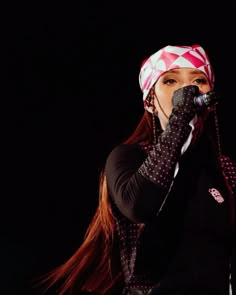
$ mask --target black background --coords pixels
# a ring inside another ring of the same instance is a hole
[[[216,72],[216,91],[219,101],[218,105],[222,146],[225,151],[235,159],[235,83],[234,8],[233,1],[215,4],[205,2],[175,1],[171,2],[149,1],[134,2],[109,1],[48,3],[38,2],[19,2],[6,4],[3,11],[2,39],[2,103],[1,114],[2,120],[1,145],[2,154],[1,227],[0,258],[1,264],[0,295],[39,294],[32,286],[32,279],[58,265],[70,256],[80,244],[84,233],[97,205],[98,191],[98,176],[107,155],[113,146],[127,137],[132,131],[141,117],[143,109],[141,92],[138,82],[138,74],[142,60],[165,45],[183,44],[190,45],[196,43],[201,44],[209,55]]]

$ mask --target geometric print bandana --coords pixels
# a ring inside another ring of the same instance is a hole
[[[143,101],[145,106],[146,99],[148,95],[151,88],[163,73],[168,71],[172,69],[188,67],[200,70],[205,74],[209,81],[212,90],[214,86],[214,72],[207,54],[201,46],[197,44],[190,46],[173,46],[169,45],[161,49],[155,53],[145,60],[142,63],[139,75],[139,81],[140,87],[143,93]]]

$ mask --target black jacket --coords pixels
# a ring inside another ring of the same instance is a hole
[[[235,225],[232,225],[231,215],[232,209],[232,197],[225,182],[226,176],[222,174],[222,167],[207,138],[203,136],[195,145],[189,147],[182,157],[176,158],[180,169],[173,180],[173,167],[176,167],[176,161],[172,163],[170,179],[166,179],[162,182],[154,180],[160,170],[155,171],[154,165],[158,166],[158,158],[154,162],[150,155],[152,148],[137,145],[121,144],[112,151],[107,159],[105,171],[114,215],[117,223],[117,231],[120,241],[120,255],[125,278],[125,287],[123,294],[195,295],[227,295],[229,288],[230,264],[232,268],[232,277],[234,292],[236,271]],[[235,167],[228,158],[223,158],[228,171],[231,187],[236,184]],[[167,178],[168,171],[162,174]]]

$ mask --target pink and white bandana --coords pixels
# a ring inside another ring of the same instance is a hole
[[[207,77],[212,88],[214,84],[214,73],[207,54],[201,46],[197,44],[190,46],[173,46],[169,45],[161,49],[143,61],[139,75],[139,81],[140,87],[143,93],[143,101],[145,102],[151,88],[163,73],[173,69],[186,67],[201,70]]]

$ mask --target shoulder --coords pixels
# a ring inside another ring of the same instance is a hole
[[[107,161],[107,162],[116,160],[125,159],[128,157],[130,160],[135,158],[138,157],[138,158],[141,157],[145,156],[145,150],[138,144],[127,144],[123,143],[113,148],[113,150],[108,154]]]
[[[146,157],[146,152],[143,150],[139,144],[120,144],[113,149],[108,156],[106,160],[105,167],[106,172],[113,174],[115,170],[116,172],[120,171],[135,171],[141,164]]]

